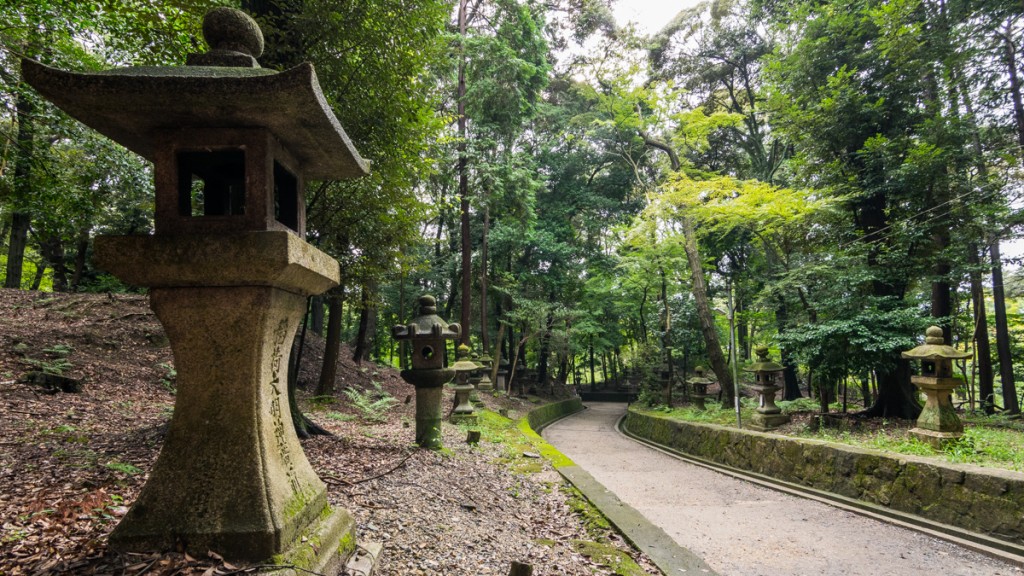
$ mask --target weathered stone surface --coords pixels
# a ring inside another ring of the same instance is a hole
[[[293,234],[283,231],[257,231],[232,234],[171,235],[159,236],[102,236],[95,239],[94,260],[98,267],[111,273],[127,283],[142,286],[182,287],[213,286],[274,286],[303,296],[321,293],[340,282],[340,268],[337,261]]]
[[[305,527],[327,509],[326,488],[307,461],[293,431],[286,391],[287,360],[293,335],[306,306],[304,296],[272,287],[208,287],[152,288],[150,303],[169,335],[178,373],[176,405],[165,443],[148,480],[134,505],[110,537],[113,547],[130,550],[164,550],[182,546],[195,554],[214,550],[229,558],[260,561],[281,552]]]
[[[1024,473],[966,465],[946,464],[912,456],[895,457],[876,451],[831,444],[821,441],[781,437],[763,433],[688,422],[681,422],[631,410],[624,423],[630,432],[691,455],[737,468],[765,474],[789,482],[829,491],[982,533],[1019,544],[1024,543]]]

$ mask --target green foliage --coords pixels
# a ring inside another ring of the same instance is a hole
[[[131,476],[140,474],[144,471],[139,468],[130,464],[125,463],[114,460],[104,464],[105,468]]]
[[[379,423],[386,421],[386,412],[399,402],[384,390],[380,382],[373,381],[371,387],[363,391],[350,387],[343,390],[352,405],[359,411],[362,418],[367,421]]]
[[[177,372],[173,364],[169,362],[159,363],[159,368],[163,369],[164,372],[160,380],[161,386],[168,392],[173,395],[176,394],[176,382]]]

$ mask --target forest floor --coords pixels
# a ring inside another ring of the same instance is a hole
[[[148,554],[119,553],[108,548],[106,537],[137,496],[160,449],[174,407],[174,373],[170,347],[144,295],[67,295],[0,289],[0,505],[0,576],[67,574],[203,574],[258,574],[259,566],[232,566],[213,553],[194,557],[182,553]],[[322,361],[323,342],[308,335],[299,379],[301,402],[314,420],[333,434],[301,441],[308,458],[328,487],[328,500],[355,515],[360,541],[380,541],[385,546],[377,568],[380,575],[507,575],[512,560],[532,564],[535,575],[660,574],[647,559],[630,547],[579,494],[562,481],[531,438],[518,432],[515,422],[540,401],[481,395],[487,409],[480,422],[484,440],[475,445],[466,444],[466,427],[444,425],[444,452],[422,451],[413,447],[414,389],[399,378],[396,370],[373,364],[354,364],[345,350],[339,363],[337,394],[327,398],[309,398]],[[78,392],[59,391],[26,380],[31,372],[59,373],[81,383]],[[371,407],[372,401],[391,396],[398,401],[386,410]],[[496,414],[507,409],[509,419]]]

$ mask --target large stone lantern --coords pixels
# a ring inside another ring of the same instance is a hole
[[[786,369],[782,365],[771,361],[769,357],[769,349],[765,346],[760,346],[755,349],[758,361],[748,367],[744,368],[744,371],[755,373],[755,382],[752,387],[759,395],[759,405],[752,416],[748,425],[751,429],[765,431],[774,429],[790,421],[790,415],[782,414],[780,409],[775,403],[776,392],[781,388],[777,383],[777,377]]]
[[[416,388],[416,444],[424,448],[437,449],[442,447],[441,427],[442,419],[442,387],[455,376],[455,369],[445,367],[446,340],[456,340],[462,331],[458,323],[447,324],[437,313],[436,301],[433,296],[426,295],[419,298],[419,315],[413,318],[408,325],[395,325],[391,333],[396,340],[406,340],[410,341],[412,367],[401,372],[401,377]]]
[[[904,359],[921,360],[921,374],[912,376],[911,380],[926,396],[926,403],[911,433],[918,438],[936,447],[940,447],[945,443],[958,438],[963,435],[963,426],[952,405],[950,395],[955,388],[963,384],[960,379],[953,377],[952,360],[970,358],[973,354],[959,351],[945,343],[942,329],[937,326],[931,326],[926,331],[925,343],[901,354]]]
[[[148,287],[151,306],[167,332],[174,356],[178,389],[173,415],[162,450],[137,500],[109,537],[112,547],[136,552],[182,548],[195,555],[215,551],[233,561],[273,561],[323,573],[335,571],[341,559],[355,548],[354,522],[348,512],[328,506],[325,487],[308,462],[294,432],[286,392],[288,358],[295,330],[305,311],[306,298],[339,284],[339,263],[305,242],[305,180],[350,178],[366,174],[367,168],[324,99],[310,63],[280,73],[260,68],[256,61],[263,51],[263,37],[256,23],[241,11],[221,7],[208,12],[202,28],[211,52],[191,55],[187,67],[136,67],[93,73],[66,72],[24,59],[23,79],[68,114],[153,162],[156,188],[155,235],[98,238],[95,243],[95,263],[129,284]]]

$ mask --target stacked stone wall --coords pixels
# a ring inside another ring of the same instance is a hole
[[[892,456],[880,452],[808,439],[786,437],[701,423],[683,422],[630,410],[623,425],[630,433],[695,457],[741,470],[769,476],[786,482],[836,494],[984,534],[1019,545],[1024,544],[1024,474],[1007,470],[943,463],[912,456]]]

